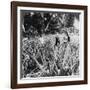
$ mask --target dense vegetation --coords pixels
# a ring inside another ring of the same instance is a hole
[[[39,77],[56,76],[61,76],[78,75],[79,73],[79,40],[79,30],[77,30],[74,26],[74,21],[76,18],[79,22],[79,13],[57,13],[31,12],[30,13],[28,12],[23,15],[22,32],[22,50],[21,54],[22,60],[21,58],[22,64],[22,77]]]

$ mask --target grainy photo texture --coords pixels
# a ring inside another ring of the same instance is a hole
[[[20,24],[21,40],[20,38],[21,44],[21,73],[20,71],[21,78],[31,78],[43,77],[68,76],[75,76],[80,74],[80,68],[79,49],[79,39],[80,33],[79,35],[80,29],[79,25],[80,17],[80,13],[72,12],[51,12],[39,11],[21,10],[20,13]]]

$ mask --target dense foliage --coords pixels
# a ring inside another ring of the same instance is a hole
[[[75,28],[73,25],[75,17],[79,22],[79,14],[77,13],[49,13],[37,12],[33,12],[31,13],[26,14],[22,17],[24,18],[24,22],[22,23],[24,27],[25,28],[22,28],[22,49],[21,55],[22,57],[21,62],[22,60],[22,77],[35,77],[60,76],[78,75],[79,73],[79,40],[79,30],[75,29]]]

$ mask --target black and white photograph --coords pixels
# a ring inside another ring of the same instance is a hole
[[[11,5],[11,11],[12,9],[11,18],[12,16],[11,25],[11,29],[12,27],[11,34],[12,37],[11,42],[11,57],[12,61],[11,70],[11,87],[14,88],[20,88],[35,87],[52,86],[69,85],[86,84],[87,82],[87,6],[74,5],[60,4],[52,4],[38,3],[18,2],[12,2]]]
[[[63,76],[71,77],[75,76],[79,77],[81,72],[80,62],[81,64],[80,57],[80,18],[81,12],[71,12],[61,11],[57,12],[53,11],[47,11],[31,10],[27,10],[21,9],[20,12],[20,52],[20,78],[23,79],[21,78],[27,79],[45,77],[62,77],[63,79]]]

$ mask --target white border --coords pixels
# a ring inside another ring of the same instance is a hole
[[[35,83],[50,82],[56,82],[60,81],[58,82],[67,81],[71,81],[84,80],[84,49],[83,46],[84,48],[84,43],[83,39],[84,35],[84,11],[82,10],[78,10],[64,9],[57,9],[45,8],[41,8],[27,7],[17,7],[17,83],[20,84],[31,83]],[[33,78],[29,79],[31,78],[27,79],[20,79],[20,10],[28,10],[43,11],[47,11],[62,12],[80,12],[81,13],[80,16],[80,62],[81,60],[80,65],[80,69],[81,71],[80,76],[76,77],[78,76],[74,76],[70,77],[72,76],[67,76],[53,77],[46,77],[42,78],[44,77],[40,78]]]

